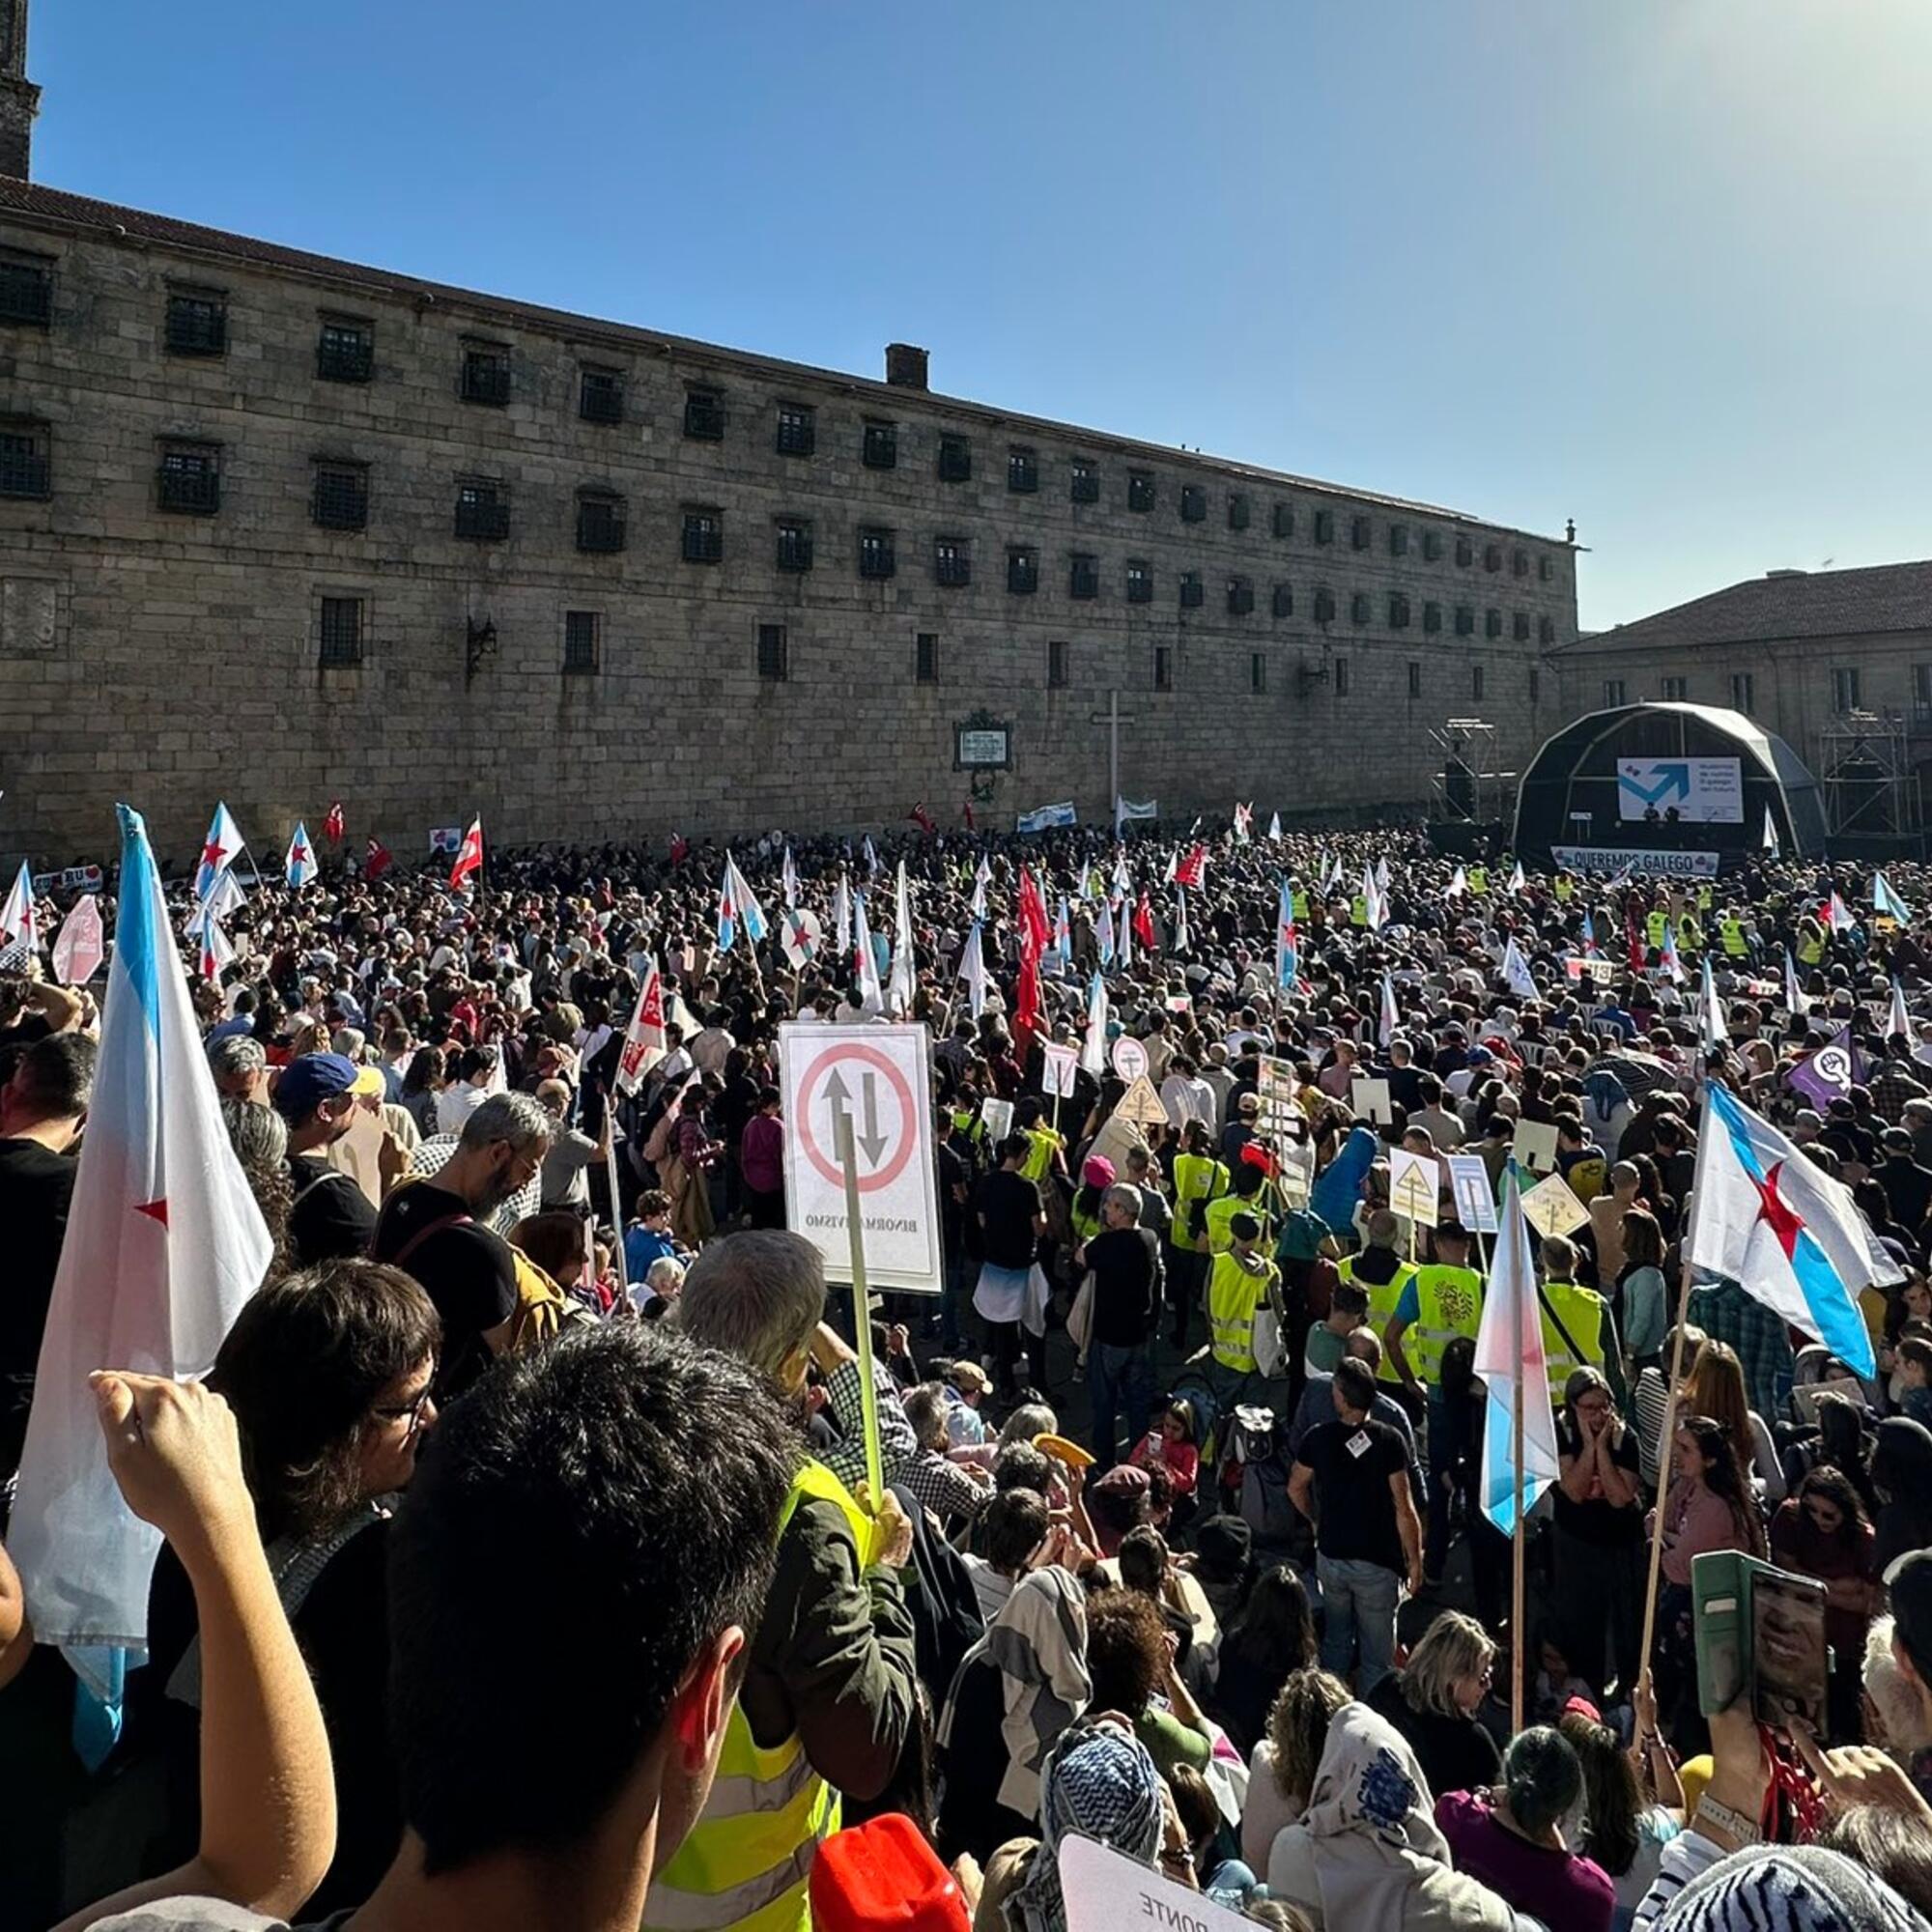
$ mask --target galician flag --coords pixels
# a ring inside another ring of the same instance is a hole
[[[1855,922],[1853,916],[1837,892],[1833,889],[1825,907],[1825,921],[1831,932],[1835,935],[1849,933],[1854,929]]]
[[[1063,895],[1060,900],[1052,935],[1052,949],[1063,970],[1071,965],[1070,910],[1066,897]]]
[[[1793,1018],[1806,1017],[1809,1011],[1809,1000],[1801,987],[1790,950],[1788,946],[1783,949],[1785,1002],[1787,1011]]]
[[[838,952],[843,953],[850,950],[852,942],[852,908],[851,895],[844,874],[841,872],[835,890],[832,908],[835,944]]]
[[[124,806],[118,918],[88,1126],[41,1351],[7,1548],[21,1576],[36,1643],[64,1651],[87,1690],[76,1719],[76,1746],[96,1764],[115,1740],[126,1669],[144,1658],[150,1577],[161,1537],[128,1509],[110,1473],[88,1374],[105,1366],[183,1378],[205,1375],[239,1310],[261,1285],[274,1247],[230,1143],[176,950],[142,817]]]
[[[1520,1210],[1518,1170],[1513,1160],[1507,1165],[1492,1275],[1483,1300],[1473,1366],[1487,1385],[1487,1409],[1480,1481],[1482,1511],[1498,1530],[1508,1536],[1560,1473],[1553,1412],[1526,1218]],[[1516,1441],[1516,1398],[1519,1378],[1521,1386],[1522,1441]]]
[[[910,911],[909,884],[906,865],[903,859],[898,864],[895,892],[894,943],[887,992],[887,1007],[893,1017],[902,1019],[910,1015],[917,989],[917,972]]]
[[[1661,956],[1662,969],[1675,984],[1684,984],[1687,978],[1680,959],[1676,940],[1675,925],[1666,920]]]
[[[1904,1036],[1910,1042],[1915,1037],[1899,980],[1894,975],[1890,981],[1890,1003],[1887,1029],[1888,1037]]]
[[[1523,868],[1520,861],[1518,861],[1507,883],[1506,890],[1513,895],[1520,895],[1527,885]]]
[[[243,847],[244,842],[233,815],[223,802],[218,803],[205,842],[195,878],[194,892],[196,899],[206,899],[217,879],[227,870]]]
[[[319,865],[303,822],[298,821],[285,857],[285,876],[290,889],[298,890],[310,883],[319,875]]]
[[[1909,924],[1911,920],[1910,910],[1891,888],[1884,873],[1880,870],[1875,872],[1873,888],[1873,905],[1876,913],[1891,919],[1901,925]]]
[[[1103,980],[1096,972],[1090,982],[1088,1023],[1080,1060],[1082,1068],[1097,1077],[1104,1072],[1106,1065],[1108,1002]]]
[[[783,848],[781,867],[781,887],[784,908],[789,911],[797,909],[799,894],[799,876],[788,843]]]
[[[975,920],[983,920],[987,915],[986,889],[991,877],[989,865],[982,854],[974,874],[974,888],[971,909]]]
[[[1877,1372],[1871,1338],[1857,1301],[1866,1286],[1888,1286],[1903,1280],[1902,1271],[1872,1236],[1847,1188],[1810,1161],[1791,1142],[1723,1087],[1707,1081],[1705,1122],[1699,1139],[1685,1260],[1734,1281],[1786,1322],[1804,1331],[1867,1378]]]
[[[1525,957],[1512,935],[1507,939],[1500,968],[1501,976],[1512,993],[1525,999],[1539,999],[1540,992]]]
[[[1129,904],[1123,894],[1114,901],[1117,934],[1117,958],[1119,970],[1124,972],[1131,968],[1133,961],[1133,937]]]
[[[1298,980],[1298,944],[1290,887],[1285,878],[1280,886],[1277,916],[1275,976],[1277,988],[1293,992]]]
[[[1717,992],[1711,959],[1707,952],[1701,963],[1700,1022],[1705,1046],[1720,1050],[1728,1044],[1729,1035],[1724,1011]]]
[[[222,972],[235,958],[235,950],[222,927],[217,915],[212,906],[204,906],[198,910],[193,933],[198,945],[198,970],[200,978],[211,984],[217,982]]]
[[[854,908],[854,945],[856,975],[862,1011],[867,1015],[880,1015],[885,1011],[885,1001],[880,982],[877,957],[867,919],[866,896],[862,892],[853,895]]]
[[[961,952],[957,977],[966,982],[969,1011],[974,1020],[979,1020],[986,1008],[987,985],[983,949],[982,922],[977,917],[973,922]]]
[[[1100,903],[1099,916],[1096,925],[1096,940],[1100,963],[1103,969],[1111,968],[1114,963],[1116,949],[1112,912],[1109,902],[1102,898]]]
[[[666,1057],[667,1040],[662,978],[655,959],[647,963],[639,995],[621,1045],[615,1082],[619,1094],[633,1094],[651,1067]]]
[[[1381,1045],[1385,1048],[1400,1031],[1400,1015],[1391,978],[1384,972],[1381,982],[1378,1037]]]
[[[0,905],[0,945],[10,953],[18,952],[22,966],[39,952],[39,935],[37,912],[29,866],[23,861],[4,903]]]
[[[1267,833],[1267,837],[1271,842],[1281,842],[1283,835],[1278,810],[1271,813]]]

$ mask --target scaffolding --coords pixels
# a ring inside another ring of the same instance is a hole
[[[1436,822],[1480,825],[1498,823],[1505,814],[1505,792],[1513,775],[1497,770],[1497,726],[1479,719],[1451,719],[1439,727],[1431,727],[1428,738],[1436,751],[1432,778],[1432,813]]]
[[[1828,837],[1896,836],[1914,830],[1913,793],[1915,789],[1904,720],[1896,715],[1858,710],[1847,712],[1819,737]]]

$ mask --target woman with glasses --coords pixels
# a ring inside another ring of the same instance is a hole
[[[1639,1487],[1639,1453],[1634,1432],[1620,1416],[1608,1382],[1600,1371],[1585,1364],[1568,1378],[1558,1427],[1559,1481],[1553,1495],[1555,1602],[1561,1605],[1565,1653],[1601,1694],[1614,1682],[1627,1699],[1635,1680],[1639,1660],[1643,1577],[1643,1500]]]
[[[1378,1682],[1365,1701],[1406,1739],[1415,1753],[1431,1792],[1435,1795],[1485,1787],[1496,1781],[1502,1766],[1494,1741],[1475,1715],[1490,1692],[1497,1646],[1475,1619],[1453,1610],[1438,1613],[1413,1649],[1405,1667]]]
[[[1782,1568],[1821,1580],[1826,1585],[1826,1637],[1835,1659],[1830,1681],[1830,1731],[1833,1744],[1855,1744],[1862,1741],[1861,1674],[1868,1625],[1883,1597],[1874,1561],[1875,1535],[1857,1491],[1840,1469],[1820,1464],[1804,1476],[1795,1496],[1780,1505],[1772,1520],[1769,1537],[1772,1560]]]
[[[384,1712],[388,1648],[384,1570],[389,1518],[437,1412],[431,1391],[440,1338],[439,1319],[422,1289],[399,1268],[346,1259],[298,1272],[267,1287],[245,1304],[216,1356],[210,1381],[237,1413],[245,1474],[271,1569],[320,1699],[329,1738],[339,1820],[336,1858],[310,1906],[318,1915],[363,1900],[394,1857],[402,1820]],[[195,1844],[199,1748],[200,1659],[191,1596],[179,1564],[164,1550],[156,1569],[150,1608],[150,1664],[130,1680],[129,1756],[164,1774],[166,1826],[145,1861],[164,1870],[178,1843]]]

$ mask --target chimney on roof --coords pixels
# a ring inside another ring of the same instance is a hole
[[[1805,570],[1786,567],[1771,569],[1766,572],[1767,580],[1778,580],[1802,578],[1809,574]]]
[[[25,66],[28,0],[0,0],[0,176],[26,181],[30,175],[32,125],[38,110],[41,90],[26,78]]]
[[[902,343],[892,343],[886,347],[886,382],[892,385],[924,390],[928,388],[928,353],[926,349]],[[7,0],[0,0],[0,6],[4,6]]]

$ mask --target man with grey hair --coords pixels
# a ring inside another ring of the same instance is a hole
[[[1155,1370],[1153,1342],[1164,1287],[1164,1261],[1158,1236],[1140,1226],[1143,1195],[1137,1186],[1117,1182],[1104,1189],[1099,1205],[1103,1230],[1086,1242],[1074,1260],[1094,1276],[1093,1320],[1088,1350],[1088,1378],[1093,1419],[1091,1443],[1100,1474],[1113,1465],[1118,1456],[1117,1418],[1123,1406],[1128,1443],[1137,1442],[1146,1430],[1154,1391]]]
[[[833,1469],[806,1456],[793,1487],[796,1502],[780,1534],[775,1577],[758,1628],[751,1637],[735,1723],[742,1721],[759,1760],[787,1762],[782,1779],[731,1776],[717,1780],[685,1850],[657,1871],[642,1915],[646,1926],[737,1924],[808,1862],[826,1787],[865,1803],[880,1796],[895,1774],[914,1720],[918,1695],[915,1636],[897,1575],[911,1557],[913,1526],[889,1491],[869,1519]],[[822,1321],[826,1286],[819,1254],[802,1236],[782,1231],[749,1231],[713,1242],[691,1264],[675,1321],[688,1339],[749,1361],[794,1400],[802,1396],[810,1362],[833,1363],[830,1386],[845,1383],[856,1410],[857,1363]],[[689,1848],[735,1837],[740,1827],[757,1848],[753,1870],[731,1890],[751,1894],[737,1914],[722,1910],[718,1871]],[[904,1416],[889,1393],[881,1397],[882,1435],[889,1411],[909,1439]],[[795,1760],[809,1776],[801,1787]]]
[[[606,1162],[611,1111],[606,1107],[604,1137],[596,1140],[567,1122],[574,1098],[569,1085],[561,1079],[548,1078],[537,1082],[535,1096],[553,1122],[553,1137],[540,1173],[541,1209],[560,1208],[582,1214],[589,1211],[588,1169]]]
[[[401,1267],[423,1287],[442,1321],[443,1348],[435,1387],[440,1403],[466,1388],[510,1342],[519,1306],[517,1260],[506,1241],[486,1224],[491,1214],[535,1179],[553,1133],[551,1118],[532,1095],[507,1092],[486,1097],[466,1119],[454,1151],[432,1178],[406,1182],[392,1191],[380,1213],[370,1250],[373,1258]]]
[[[211,1038],[206,1051],[216,1089],[222,1097],[268,1104],[269,1096],[266,1048],[250,1034],[231,1034],[219,1038]]]

